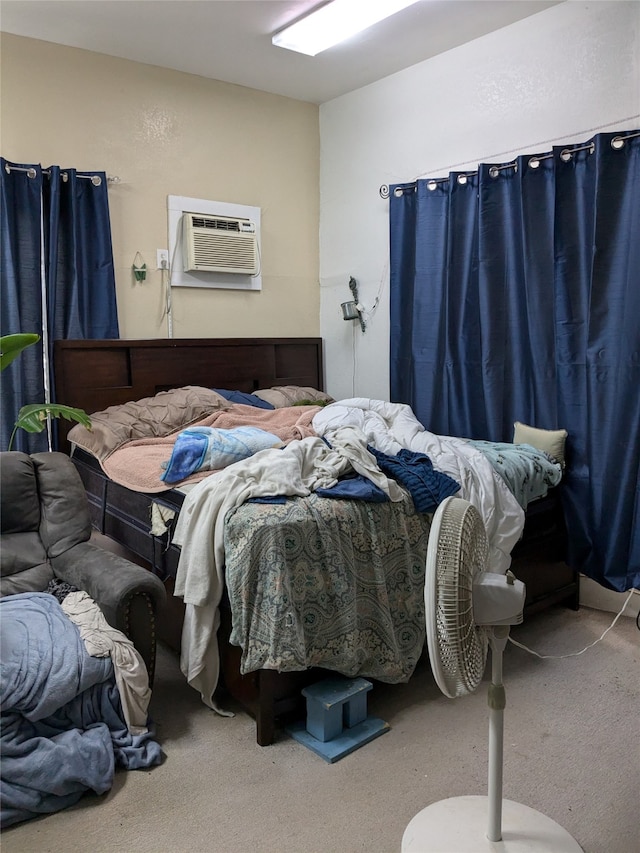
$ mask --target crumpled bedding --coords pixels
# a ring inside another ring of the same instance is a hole
[[[61,603],[63,611],[77,627],[89,654],[94,657],[110,657],[112,662],[124,718],[129,731],[133,734],[143,734],[147,732],[148,708],[151,696],[148,675],[143,659],[129,638],[109,624],[95,601],[84,590],[75,590],[66,595]]]
[[[247,458],[260,450],[282,446],[282,440],[272,433],[254,426],[247,425],[228,429],[221,429],[196,425],[178,433],[171,455],[161,478],[165,483],[172,484],[180,482],[198,471],[220,470],[237,461]]]
[[[373,480],[393,502],[403,501],[407,493],[379,467],[370,447],[390,456],[398,456],[403,448],[430,457],[434,468],[446,475],[446,486],[474,504],[482,516],[488,535],[492,571],[503,573],[509,568],[511,550],[522,533],[525,513],[482,453],[462,440],[433,435],[424,429],[408,406],[373,400],[355,399],[316,408],[312,426],[325,440],[315,436],[291,443],[281,450],[264,450],[198,483],[186,495],[172,539],[181,549],[173,593],[186,603],[181,648],[181,668],[189,684],[199,691],[205,704],[218,711],[214,696],[219,676],[219,657],[216,632],[220,623],[219,605],[225,582],[225,520],[227,515],[249,499],[262,496],[281,495],[304,497],[320,488],[333,488],[343,474],[354,471]],[[423,497],[433,499],[435,493],[425,487]],[[331,542],[322,544],[323,556]]]
[[[184,599],[185,609],[181,647],[181,668],[189,684],[200,692],[203,702],[215,710],[219,710],[213,696],[218,683],[219,667],[217,632],[220,622],[219,605],[224,587],[225,552],[224,547],[224,526],[227,513],[251,498],[272,495],[306,496],[316,489],[333,487],[343,473],[353,470],[371,479],[395,502],[404,500],[405,492],[378,469],[374,457],[367,451],[363,437],[355,430],[345,428],[334,433],[331,448],[324,440],[312,436],[288,444],[285,448],[264,450],[201,481],[187,493],[172,539],[181,549],[173,594]]]
[[[515,444],[475,440],[468,440],[468,443],[479,449],[489,460],[494,469],[503,479],[521,506],[525,510],[530,502],[546,495],[549,489],[558,485],[562,478],[562,468],[560,463],[554,461],[545,453],[528,444]]]
[[[0,790],[0,825],[4,828],[14,823],[59,810],[76,803],[85,792],[105,793],[111,788],[116,766],[132,769],[145,768],[160,763],[162,755],[160,747],[151,734],[133,735],[127,730],[110,659],[89,656],[77,627],[66,617],[57,598],[46,593],[24,593],[0,598],[0,646],[2,661],[0,680],[1,725],[0,748],[2,779]]]
[[[505,573],[511,562],[510,552],[522,534],[524,526],[524,511],[503,480],[494,470],[486,456],[477,448],[460,438],[436,435],[426,430],[408,405],[366,398],[349,398],[320,409],[313,419],[313,429],[331,443],[335,434],[347,426],[360,430],[366,438],[368,444],[388,455],[396,455],[404,448],[427,455],[435,468],[460,484],[459,496],[473,504],[481,515],[489,540],[489,563],[493,572]]]
[[[431,461],[426,454],[418,453],[402,448],[396,456],[391,456],[370,446],[368,448],[376,459],[381,470],[386,474],[401,483],[410,493],[417,511],[421,513],[433,513],[444,499],[457,493],[460,489],[460,484],[447,475],[435,470]]]
[[[102,411],[91,413],[91,430],[79,424],[75,425],[68,433],[68,440],[95,456],[102,464],[107,457],[121,446],[134,439],[167,436],[203,418],[214,411],[231,406],[224,397],[212,390],[198,386],[186,386],[159,392],[153,396],[112,406]]]
[[[128,441],[111,453],[101,463],[103,470],[114,481],[135,491],[154,493],[169,490],[173,484],[164,482],[161,477],[165,464],[169,460],[179,432],[163,436],[144,437]],[[214,411],[189,427],[212,427],[216,429],[230,429],[245,425],[253,426],[271,433],[285,443],[315,435],[311,424],[314,414],[321,409],[316,406],[305,406],[266,410],[242,404],[227,404],[226,408]],[[197,482],[211,474],[210,470],[202,469],[189,475],[180,484]]]

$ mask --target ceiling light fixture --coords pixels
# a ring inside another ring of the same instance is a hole
[[[418,0],[332,0],[274,35],[271,42],[277,46],[313,56],[413,4]]]

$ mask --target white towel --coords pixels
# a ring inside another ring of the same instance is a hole
[[[64,598],[61,604],[62,609],[77,626],[89,654],[95,657],[111,657],[124,715],[129,732],[134,735],[144,734],[148,731],[146,723],[149,703],[151,695],[146,667],[143,660],[131,641],[123,633],[109,625],[95,601],[85,591],[71,592]]]

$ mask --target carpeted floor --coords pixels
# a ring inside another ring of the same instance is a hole
[[[118,772],[112,790],[103,797],[88,795],[73,808],[7,829],[2,836],[3,853],[288,853],[397,853],[408,820],[429,803],[452,796],[486,793],[488,722],[485,683],[471,696],[449,701],[440,694],[425,658],[408,685],[376,685],[369,695],[369,712],[390,723],[390,731],[332,765],[283,733],[272,747],[257,747],[253,721],[241,712],[227,719],[210,712],[182,679],[175,654],[162,648],[151,710],[166,758],[162,765],[150,771]],[[578,657],[540,661],[509,643],[505,654],[504,679],[506,686],[504,796],[543,812],[566,828],[588,853],[638,853],[640,849],[640,754],[638,734],[640,633],[633,618],[622,617],[602,642]],[[579,650],[597,638],[612,621],[612,614],[584,608],[577,612],[558,608],[539,614],[511,632],[513,637],[542,653],[558,655]],[[479,838],[477,852],[503,849]]]

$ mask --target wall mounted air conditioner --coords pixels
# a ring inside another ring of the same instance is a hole
[[[185,271],[218,272],[256,276],[259,270],[259,257],[255,224],[247,219],[207,214],[184,212],[183,217],[183,259]]]

